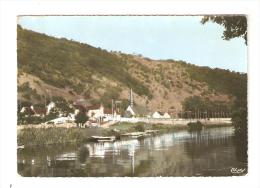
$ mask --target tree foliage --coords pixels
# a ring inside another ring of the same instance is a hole
[[[209,118],[217,116],[219,117],[224,116],[228,116],[231,109],[231,104],[229,104],[221,102],[214,101],[214,102],[207,99],[204,99],[198,96],[192,96],[185,99],[182,104],[183,110],[183,116],[184,118],[209,117]],[[187,113],[185,112],[189,112],[189,114]]]
[[[79,112],[75,117],[75,122],[78,126],[84,124],[88,119],[88,118],[85,113],[81,112]]]
[[[24,83],[19,86],[18,87],[18,92],[22,94],[22,97],[28,100],[32,99],[33,98],[39,100],[41,99],[41,96],[37,93],[36,89],[32,89],[30,86],[29,82],[26,82]]]
[[[242,73],[232,72],[228,70],[219,69],[219,68],[212,69],[208,67],[198,67],[194,65],[188,64],[186,64],[186,70],[189,74],[191,79],[201,82],[202,82],[206,83],[210,90],[228,94],[240,98],[246,94],[247,90],[247,75],[246,73]]]
[[[62,114],[64,116],[68,116],[68,114],[73,112],[73,109],[71,108],[69,103],[62,97],[58,96],[54,96],[52,99],[52,100],[55,104],[55,107],[59,113],[60,114]]]
[[[223,26],[225,29],[222,36],[224,40],[229,40],[233,38],[240,37],[244,38],[246,45],[247,43],[247,20],[246,16],[204,16],[202,20],[201,21],[202,24],[204,24],[209,21],[211,21],[218,24]]]
[[[199,121],[195,122],[191,122],[187,124],[188,127],[188,131],[192,132],[193,131],[201,131],[204,125]]]

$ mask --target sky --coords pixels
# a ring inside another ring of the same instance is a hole
[[[18,22],[23,28],[46,34],[54,37],[71,39],[110,51],[119,51],[130,54],[141,54],[145,57],[153,59],[165,59],[182,60],[195,65],[204,66],[208,66],[212,68],[220,68],[238,72],[247,72],[247,47],[242,38],[235,38],[228,41],[221,39],[224,28],[217,24],[209,22],[204,25],[200,23],[202,16],[20,16]]]

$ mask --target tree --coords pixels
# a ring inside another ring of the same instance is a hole
[[[205,99],[199,96],[190,96],[192,97],[187,97],[182,103],[183,110],[190,113],[190,117],[195,118],[204,117],[214,117],[214,113],[218,113],[219,117],[221,117],[221,112],[227,113],[228,112],[230,107],[228,103],[224,103],[220,101],[210,101],[209,99]],[[187,118],[188,114],[186,112],[184,115],[184,118]]]
[[[17,124],[19,125],[20,124],[24,124],[26,119],[25,117],[25,113],[20,113],[18,110],[17,117]]]
[[[242,84],[243,88],[239,87],[234,94],[236,97],[236,99],[233,106],[232,121],[233,124],[235,128],[235,135],[234,139],[236,143],[237,147],[236,151],[237,155],[241,161],[246,162],[247,162],[247,148],[248,144],[247,139],[248,135],[247,134],[248,125],[247,120],[247,83]],[[243,37],[245,41],[246,46],[247,44],[247,20],[246,16],[204,16],[204,17],[201,21],[202,25],[209,21],[219,24],[223,26],[224,26],[225,30],[223,33],[223,39],[225,40],[229,40],[236,37]]]
[[[239,160],[243,162],[247,162],[247,158],[248,142],[248,133],[247,112],[247,108],[246,106],[242,107],[240,106],[235,110],[233,111],[232,116],[232,122],[235,128],[235,132],[234,141],[236,148],[236,154]]]
[[[204,24],[207,22],[211,21],[220,25],[224,26],[225,30],[224,30],[222,38],[225,40],[229,40],[233,38],[240,37],[244,38],[245,42],[246,45],[247,43],[247,20],[246,16],[204,16],[202,20],[201,21],[202,24]]]
[[[81,112],[79,112],[75,117],[75,122],[79,128],[81,125],[82,127],[82,123],[83,125],[88,119],[88,118],[85,113]]]
[[[55,108],[57,109],[59,115],[60,113],[63,116],[68,116],[68,114],[73,112],[73,110],[70,106],[69,104],[63,97],[59,96],[53,96],[52,100],[55,104]]]

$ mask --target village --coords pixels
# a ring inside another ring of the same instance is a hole
[[[112,99],[111,109],[104,107],[102,103],[99,105],[95,105],[89,106],[84,99],[78,100],[69,105],[69,111],[58,107],[60,103],[59,101],[57,102],[52,101],[44,107],[38,107],[33,105],[21,107],[20,111],[18,112],[24,119],[32,117],[40,119],[46,122],[32,123],[24,121],[18,121],[18,125],[23,125],[23,127],[28,127],[28,125],[36,128],[38,124],[41,127],[48,127],[52,126],[57,127],[81,127],[79,128],[94,127],[107,128],[110,126],[119,122],[136,123],[141,122],[149,124],[156,124],[179,125],[186,125],[190,122],[202,121],[205,124],[217,124],[215,123],[230,124],[232,119],[228,117],[228,114],[222,113],[216,113],[211,116],[204,112],[201,112],[193,117],[190,111],[178,112],[169,110],[164,112],[154,109],[156,110],[151,111],[144,107],[136,105],[134,102],[133,92],[130,88],[129,95],[129,103],[126,109],[121,109],[120,105],[120,101],[116,101]],[[214,115],[216,117],[211,117]]]

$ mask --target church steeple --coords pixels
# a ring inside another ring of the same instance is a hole
[[[133,94],[132,89],[132,88],[130,89],[129,98],[129,103],[131,104],[129,104],[132,108],[134,104]]]

